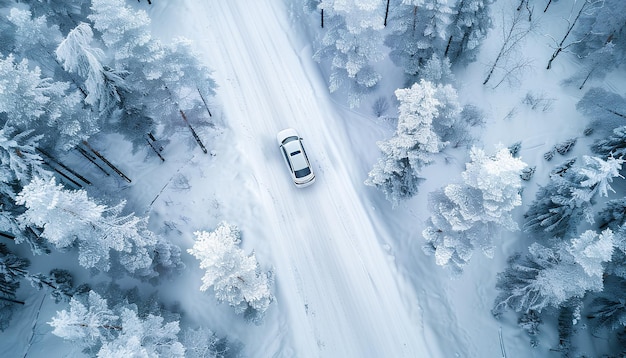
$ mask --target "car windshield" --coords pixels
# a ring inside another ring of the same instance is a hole
[[[282,142],[282,144],[286,144],[295,140],[298,140],[298,137],[296,136],[292,136],[285,138]]]
[[[296,170],[295,173],[296,178],[301,178],[306,176],[310,174],[311,172],[310,168],[306,167],[306,168],[300,170]]]

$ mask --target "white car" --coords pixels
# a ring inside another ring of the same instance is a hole
[[[312,170],[310,163],[303,146],[302,139],[294,129],[290,128],[280,131],[277,135],[277,139],[281,153],[290,171],[292,179],[297,187],[301,188],[311,185],[315,180],[315,176]]]

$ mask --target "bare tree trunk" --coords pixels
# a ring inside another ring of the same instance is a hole
[[[101,154],[98,151],[91,147],[87,141],[83,141],[82,143],[103,162],[113,170],[121,177],[126,181],[131,184],[131,179],[127,176],[120,170],[111,163]]]
[[[573,21],[569,25],[566,33],[562,39],[558,44],[547,65],[547,69],[551,69],[552,63],[556,58],[563,50],[570,45],[564,46],[564,44],[581,15],[586,8],[589,3],[589,0],[585,0],[580,10]]]
[[[552,0],[548,0],[548,1],[544,10],[544,13],[547,12],[548,9],[552,2]]]
[[[89,185],[91,185],[91,182],[73,170],[54,158],[50,154],[43,150],[37,147],[36,151],[42,154],[46,157],[51,161],[65,170],[73,175],[80,180]]]
[[[18,304],[25,305],[25,302],[23,301],[16,300],[9,298],[0,296],[0,300],[6,301]]]
[[[145,138],[147,143],[154,152],[155,152],[162,162],[166,161],[165,160],[158,149],[156,148],[151,140],[152,138],[152,141],[154,137],[150,134],[149,133],[149,138]]]
[[[453,37],[452,35],[451,35],[448,40],[444,54],[444,56],[448,57],[448,54]]]
[[[487,84],[500,62],[510,55],[512,50],[517,46],[532,29],[532,24],[525,28],[520,27],[523,25],[521,13],[516,11],[513,16],[510,26],[504,33],[504,37],[502,46],[500,49],[496,58],[492,64],[484,81],[483,80],[483,85]]]
[[[324,9],[322,8],[320,12],[321,20],[321,28],[324,28]]]
[[[87,159],[93,164],[101,171],[106,175],[110,177],[110,173],[108,172],[101,166],[96,162],[96,157],[89,154],[86,150],[79,146],[74,147],[78,150],[81,155]]]
[[[210,117],[212,117],[212,114],[210,110],[206,100],[202,94],[199,88],[197,88],[197,90],[205,106]]]
[[[11,240],[15,240],[15,236],[12,235],[8,233],[4,232],[0,232],[0,237],[3,237]]]
[[[191,131],[194,138],[205,154],[207,153],[207,149],[206,148],[200,139],[196,132],[187,119],[186,116],[182,110],[179,110],[183,119]]]
[[[526,3],[526,10],[527,10],[529,15],[528,16],[528,21],[531,22],[532,22],[532,17],[534,10],[534,6],[532,7],[530,7],[529,2],[528,0]]]
[[[584,86],[588,80],[591,76],[595,68],[592,68],[588,73],[583,81],[579,87],[579,90],[581,90]]]
[[[387,24],[388,17],[390,2],[390,0],[387,0],[386,5],[385,16],[384,21],[384,25],[386,28]]]

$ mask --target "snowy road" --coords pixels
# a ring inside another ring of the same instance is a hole
[[[246,184],[252,192],[258,193],[257,200],[263,211],[264,227],[273,256],[277,281],[277,302],[285,316],[283,326],[287,340],[278,352],[258,352],[259,356],[340,357],[433,357],[441,356],[429,346],[421,325],[417,299],[398,279],[391,259],[380,246],[375,230],[352,183],[350,161],[359,152],[350,146],[339,117],[329,100],[328,92],[307,51],[295,48],[288,35],[291,30],[283,2],[266,1],[235,1],[185,2],[186,6],[171,5],[168,10],[181,19],[192,17],[196,28],[189,28],[185,34],[195,40],[212,68],[219,86],[218,93],[228,123],[239,138],[236,147],[248,160],[254,179]],[[318,177],[314,186],[299,191],[291,183],[275,143],[275,133],[286,127],[295,127],[303,137]]]

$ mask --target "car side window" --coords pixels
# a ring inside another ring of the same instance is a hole
[[[302,149],[303,147],[303,154],[306,161],[309,166],[310,166],[310,163],[308,157],[306,153],[306,151],[304,151],[304,147],[302,142],[302,138],[300,138],[300,145]]]
[[[282,145],[281,148],[281,152],[282,152],[285,159],[291,171],[293,171],[293,169],[291,165],[291,161],[289,159],[286,151],[284,147]]]

